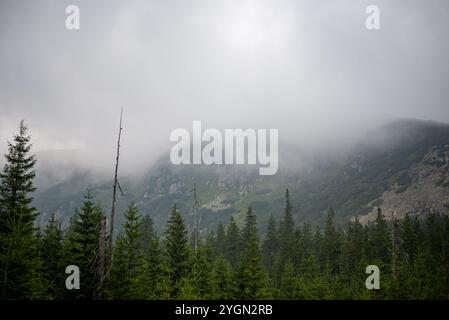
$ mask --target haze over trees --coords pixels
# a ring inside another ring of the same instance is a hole
[[[0,174],[0,297],[4,299],[238,299],[447,299],[449,287],[449,217],[430,212],[423,217],[407,215],[401,220],[386,220],[380,208],[374,222],[363,225],[356,218],[345,225],[335,225],[333,209],[329,209],[323,229],[307,222],[297,226],[293,218],[289,189],[285,193],[285,205],[281,220],[270,218],[264,238],[257,230],[257,212],[248,207],[241,226],[232,217],[227,224],[220,224],[214,232],[200,235],[195,247],[182,216],[177,207],[173,205],[164,233],[157,234],[149,212],[140,212],[137,204],[131,203],[124,214],[125,221],[113,243],[112,258],[112,267],[106,271],[107,281],[103,278],[100,254],[100,234],[105,213],[90,190],[86,191],[82,206],[74,212],[69,224],[63,227],[57,216],[53,214],[45,226],[36,225],[37,210],[32,206],[33,181],[36,161],[31,151],[31,142],[26,127],[22,122],[5,155],[6,163]],[[365,283],[367,265],[376,264],[381,270],[380,290],[367,290]],[[76,265],[81,269],[79,290],[65,289],[66,265]]]

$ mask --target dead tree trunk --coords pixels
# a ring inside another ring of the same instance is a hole
[[[118,181],[118,172],[120,153],[120,148],[121,134],[123,129],[122,126],[122,122],[123,108],[121,109],[119,130],[117,146],[116,157],[115,171],[114,178],[113,191],[112,204],[110,220],[109,241],[109,245],[108,247],[109,251],[109,255],[108,268],[110,269],[112,265],[113,249],[113,243],[114,223],[114,219],[116,207],[116,202],[117,188],[120,188]]]
[[[198,211],[200,206],[200,202],[199,198],[197,194],[196,184],[195,183],[192,191],[193,197],[193,225],[194,223],[193,232],[193,245],[195,253],[197,252],[199,243],[199,224],[200,220],[199,213]]]

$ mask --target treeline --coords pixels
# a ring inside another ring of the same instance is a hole
[[[31,143],[23,122],[6,155],[6,164],[0,174],[0,294],[3,299],[447,299],[449,292],[449,217],[428,213],[423,218],[407,216],[403,220],[386,221],[380,209],[374,222],[362,226],[356,219],[343,227],[337,227],[334,222],[334,213],[330,209],[323,229],[306,223],[295,227],[288,189],[285,196],[285,208],[280,222],[271,217],[263,240],[258,233],[255,211],[248,207],[243,225],[239,226],[232,217],[228,225],[219,224],[216,231],[203,236],[196,251],[180,212],[173,206],[163,235],[156,233],[150,216],[141,214],[135,204],[130,204],[125,214],[125,221],[114,243],[112,255],[104,247],[104,230],[106,214],[88,189],[81,206],[65,226],[53,215],[44,227],[35,227],[37,212],[32,206],[32,199],[35,158],[30,153]],[[365,272],[367,265],[377,265],[380,270],[380,290],[366,290],[365,281],[368,276]],[[80,289],[66,289],[66,268],[70,264],[80,268]]]

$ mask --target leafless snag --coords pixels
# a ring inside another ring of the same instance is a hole
[[[110,221],[109,246],[109,251],[110,259],[109,264],[112,265],[112,253],[113,241],[114,223],[114,219],[116,206],[116,202],[117,188],[119,184],[118,179],[118,172],[120,153],[120,148],[121,134],[123,129],[122,124],[123,108],[121,109],[119,130],[117,146],[116,159],[115,172],[114,177],[113,194],[112,205]]]
[[[118,178],[118,173],[120,154],[120,149],[121,135],[123,130],[122,123],[123,112],[123,108],[121,108],[119,130],[116,153],[116,158],[113,189],[112,204],[110,220],[108,240],[108,258],[105,264],[105,245],[104,245],[106,241],[105,236],[105,226],[103,229],[103,235],[100,235],[99,245],[99,257],[100,255],[99,267],[100,283],[98,289],[100,295],[102,295],[103,288],[106,287],[107,279],[110,273],[112,267],[113,259],[113,246],[114,224],[114,220],[116,207],[117,195],[117,188],[121,192],[119,193],[123,195],[122,189],[119,183]],[[106,218],[104,222],[106,225]],[[103,221],[102,224],[103,227]]]
[[[199,225],[201,217],[200,216],[198,211],[200,207],[200,200],[197,193],[196,185],[195,183],[192,190],[193,200],[193,204],[192,208],[193,210],[193,214],[192,212],[194,222],[193,231],[193,243],[194,251],[197,252],[199,243]]]

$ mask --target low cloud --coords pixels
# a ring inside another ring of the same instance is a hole
[[[168,139],[174,128],[190,129],[193,120],[200,120],[208,128],[277,128],[281,141],[312,146],[348,144],[370,129],[392,118],[411,118],[449,121],[449,95],[446,87],[449,82],[449,66],[447,62],[449,21],[446,16],[449,6],[448,1],[376,1],[380,9],[381,30],[369,31],[365,27],[367,1],[203,1],[77,1],[81,14],[81,30],[69,31],[64,26],[66,2],[42,1],[1,1],[0,9],[0,152],[6,151],[5,141],[10,138],[21,119],[25,119],[32,133],[36,151],[55,149],[89,149],[86,163],[94,168],[112,170],[120,109],[124,106],[123,171],[129,173],[149,165],[172,146]]]

